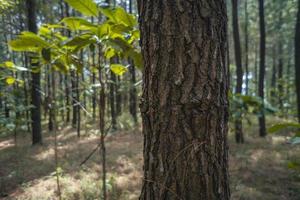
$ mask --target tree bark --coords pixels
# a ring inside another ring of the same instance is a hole
[[[129,96],[129,111],[135,123],[136,125],[138,121],[137,114],[137,90],[135,85],[136,83],[136,72],[134,64],[131,59],[130,61],[129,59],[129,64],[130,64],[129,68],[130,76],[130,83],[131,81]],[[133,14],[132,13],[133,11],[132,0],[129,0],[129,13]]]
[[[298,118],[299,124],[300,122],[300,0],[298,0],[298,8],[297,19],[295,35],[295,76],[296,90],[297,98]]]
[[[228,100],[227,96],[229,87],[227,57],[227,26],[226,5],[224,0],[203,0],[193,1],[179,0],[175,3],[171,1],[149,0],[139,0],[138,4],[141,35],[141,44],[144,61],[143,84],[143,93],[140,106],[143,124],[144,146],[144,175],[142,191],[140,196],[140,200],[149,200],[160,199],[211,200],[216,199],[229,200],[230,196],[228,181],[228,149],[227,144]]]
[[[111,70],[110,75],[110,82],[111,80],[110,87],[110,92],[109,90],[110,98],[110,107],[111,117],[112,129],[115,130],[117,129],[116,113],[115,98],[115,91],[116,77],[115,75]]]
[[[265,51],[266,49],[265,44],[266,36],[265,29],[264,10],[264,0],[258,0],[259,4],[259,17],[260,37],[260,54],[259,73],[259,83],[258,94],[262,101],[262,103],[264,106],[264,88],[265,68]],[[258,119],[259,119],[259,134],[261,137],[265,137],[266,135],[266,129],[265,118],[264,109],[262,105],[262,110],[260,115]]]
[[[129,105],[129,109],[130,113],[133,118],[133,119],[136,124],[138,120],[137,117],[137,92],[135,84],[136,82],[136,77],[135,66],[134,66],[132,61],[129,61],[130,65],[129,69],[131,77],[130,81],[131,83],[130,88]]]
[[[42,143],[41,122],[41,104],[40,83],[40,72],[32,72],[32,78],[31,99],[33,107],[31,110],[32,130],[32,143],[33,145]],[[36,1],[34,0],[26,0],[27,14],[28,26],[28,30],[34,33],[37,33],[36,14]],[[35,60],[31,57],[30,61],[32,69],[38,69],[38,67],[39,63],[32,61]]]
[[[243,77],[242,60],[240,41],[239,29],[238,14],[238,0],[232,0],[232,18],[234,45],[235,58],[236,66],[236,76],[237,78],[235,92],[237,94],[241,94],[242,92]],[[242,143],[244,142],[244,138],[242,128],[242,116],[240,116],[235,119],[235,138],[237,143]]]
[[[274,45],[273,48],[272,56],[273,58],[272,57],[273,62],[272,67],[272,75],[271,79],[270,98],[272,103],[275,104],[276,100],[276,90],[277,74],[277,70],[276,49],[276,45]]]
[[[77,104],[80,103],[76,101],[77,97],[76,92],[77,91],[76,84],[77,86],[76,81],[77,83],[76,75],[74,70],[72,70],[71,73],[71,90],[72,102],[71,100],[72,104],[72,127],[75,128],[77,123]]]
[[[248,24],[248,0],[245,0],[245,28],[244,26],[245,34],[245,84],[246,86],[245,91],[247,96],[249,93],[249,68],[248,63],[249,65],[249,59],[248,55],[249,51],[249,41]]]
[[[279,9],[279,13],[278,28],[277,27],[278,33],[278,72],[278,101],[280,110],[283,111],[283,99],[284,95],[283,84],[283,63],[283,42],[284,39],[281,33],[283,31],[282,28],[283,19],[282,14],[282,9],[284,6],[283,1],[280,1],[280,5],[279,3],[281,9]]]
[[[116,115],[119,116],[121,115],[122,111],[122,104],[123,98],[122,100],[121,84],[121,78],[122,77],[118,76],[116,78],[115,90],[116,94]]]

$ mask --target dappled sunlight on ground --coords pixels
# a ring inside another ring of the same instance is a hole
[[[300,200],[299,173],[297,178],[294,171],[287,168],[287,164],[291,158],[296,157],[300,152],[300,148],[286,143],[285,137],[277,136],[269,136],[265,139],[254,137],[247,137],[244,145],[235,144],[231,135],[229,142],[230,150],[230,175],[232,200]],[[46,134],[43,146],[31,147],[30,138],[18,137],[18,144],[16,148],[11,139],[4,139],[0,140],[0,173],[0,195],[6,196],[1,199],[38,200],[55,199],[56,191],[56,186],[54,156],[54,134]],[[102,171],[99,150],[81,167],[80,163],[97,147],[99,140],[99,135],[94,135],[95,129],[83,131],[81,138],[77,138],[76,131],[69,127],[59,132],[58,141],[58,148],[59,166],[62,171],[60,178],[63,199],[77,200],[98,199],[101,194],[101,181]],[[106,138],[107,156],[107,187],[109,191],[110,200],[138,200],[142,182],[142,149],[143,141],[140,129],[132,131],[115,132]]]

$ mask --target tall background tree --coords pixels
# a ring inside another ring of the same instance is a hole
[[[266,42],[265,23],[264,4],[264,0],[258,0],[259,4],[259,19],[260,39],[260,55],[259,70],[259,74],[258,93],[259,97],[261,97],[261,100],[264,101],[264,93],[265,87],[264,89],[265,73],[265,55],[266,47],[265,40]],[[264,110],[262,110],[258,118],[259,120],[259,134],[261,137],[265,137],[267,133],[266,132],[266,128],[265,115]]]
[[[238,16],[238,5],[239,1],[237,0],[232,0],[232,22],[233,28],[234,48],[235,55],[236,71],[236,84],[235,93],[239,95],[242,93],[243,80],[243,76],[242,59],[242,55],[240,41],[239,27]],[[235,120],[235,132],[236,142],[239,143],[243,143],[244,139],[242,127],[242,120],[241,116],[237,116]]]
[[[38,144],[42,143],[41,117],[41,97],[40,76],[40,71],[39,64],[34,57],[35,56],[31,56],[30,59],[32,73],[31,74],[32,81],[31,84],[31,101],[33,106],[31,110],[32,130],[32,143],[34,144]],[[26,0],[28,30],[34,33],[37,33],[38,29],[37,30],[36,11],[36,4],[35,0]]]
[[[300,0],[298,0],[298,9],[296,26],[295,41],[295,76],[296,90],[297,98],[298,120],[300,123]]]

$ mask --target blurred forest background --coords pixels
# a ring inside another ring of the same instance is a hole
[[[143,61],[139,44],[140,34],[139,30],[137,4],[135,0],[0,0],[0,199],[123,199],[138,199],[142,182],[143,139],[139,107],[142,84]],[[296,200],[300,198],[300,73],[300,0],[227,0],[230,79],[230,94],[229,165],[231,194],[232,199],[267,200]]]

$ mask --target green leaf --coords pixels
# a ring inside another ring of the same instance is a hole
[[[80,30],[90,30],[90,31],[98,27],[94,25],[88,21],[82,18],[78,17],[67,17],[62,19],[60,23],[64,23],[69,29],[73,31]]]
[[[47,37],[51,34],[51,30],[49,29],[45,26],[41,26],[39,29],[38,34],[39,35]]]
[[[300,124],[298,123],[278,123],[280,124],[276,124],[269,128],[268,131],[269,133],[273,133],[279,131],[283,129],[290,128],[300,128]]]
[[[15,51],[21,51],[38,52],[42,50],[44,48],[46,48],[50,46],[50,44],[34,33],[30,32],[22,32],[21,35],[20,35],[14,40],[9,41],[9,43],[8,43],[11,49]]]
[[[63,56],[60,56],[53,61],[53,65],[55,68],[55,69],[64,73],[67,73],[69,69],[68,63],[67,60],[67,56],[65,55],[61,55]]]
[[[96,39],[90,34],[84,34],[82,35],[76,36],[73,38],[72,38],[64,44],[64,47],[68,47],[66,48],[71,49],[73,53],[76,52],[77,52],[83,48],[91,44],[96,43]]]
[[[115,17],[113,9],[105,7],[100,7],[100,9],[101,13],[113,22],[117,22],[116,18]]]
[[[76,10],[87,16],[92,16],[96,17],[98,16],[98,12],[97,5],[93,0],[65,0],[65,2],[66,2]]]
[[[116,74],[117,75],[122,76],[126,71],[127,73],[127,68],[125,66],[118,64],[111,64],[110,68],[112,72]]]
[[[131,50],[129,53],[129,57],[133,60],[135,66],[139,68],[140,69],[144,68],[143,67],[143,60],[141,52],[139,52],[135,50]]]
[[[8,77],[6,77],[6,83],[9,85],[11,85],[15,83],[15,78],[10,76]]]
[[[109,59],[116,55],[116,51],[112,48],[107,48],[104,54],[105,58],[108,59]]]
[[[10,68],[14,68],[14,66],[15,66],[13,62],[9,61],[7,61],[4,63],[5,67]]]
[[[118,7],[114,10],[110,8],[100,8],[101,13],[107,17],[112,22],[116,24],[122,24],[129,27],[133,28],[136,24],[137,26],[137,21],[135,17],[132,15],[126,12],[123,8],[119,7]]]
[[[115,17],[118,22],[133,28],[136,24],[137,26],[137,22],[134,16],[126,12],[123,8],[119,7],[118,6],[115,10]]]

